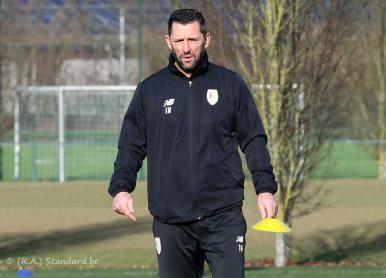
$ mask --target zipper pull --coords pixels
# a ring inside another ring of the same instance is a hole
[[[192,82],[193,81],[189,80],[189,87],[192,87]]]

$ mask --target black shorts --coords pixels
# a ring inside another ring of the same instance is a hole
[[[153,225],[153,232],[155,240],[157,256],[159,268],[159,274],[161,278],[197,278],[202,277],[204,268],[204,261],[206,261],[214,278],[240,278],[244,277],[244,263],[245,235],[247,227],[245,219],[243,215],[241,206],[237,206],[198,221],[180,224],[166,224],[154,218]]]

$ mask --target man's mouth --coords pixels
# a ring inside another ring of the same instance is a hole
[[[193,59],[193,56],[182,56],[182,60],[185,61],[189,62],[190,61]]]

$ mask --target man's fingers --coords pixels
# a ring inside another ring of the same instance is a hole
[[[258,195],[258,205],[260,212],[262,218],[272,218],[276,216],[278,211],[278,206],[276,198],[274,197],[272,193],[262,193]]]
[[[136,221],[136,217],[135,217],[134,213],[131,213],[127,211],[125,214],[128,218],[135,222]]]
[[[128,198],[127,205],[128,209],[130,213],[134,213],[134,202],[132,198],[130,198],[129,200]]]
[[[273,218],[276,217],[276,216],[278,212],[278,206],[276,202],[270,202],[266,205],[267,207],[267,211],[269,212],[267,217]]]
[[[134,211],[130,211],[128,207],[126,206],[122,206],[124,207],[114,207],[113,210],[117,213],[123,215],[125,215],[130,219],[134,221],[136,221],[136,218],[134,214]]]
[[[126,215],[117,208],[113,207],[113,211],[119,214],[124,215]]]
[[[120,205],[120,204],[117,204],[113,205],[113,210],[117,213],[122,215],[126,215],[127,212],[128,214],[128,209],[123,206]]]
[[[130,219],[133,221],[136,221],[136,218],[135,218],[133,206],[131,204],[131,208],[129,208],[128,202],[129,201],[125,202],[123,206],[120,209],[120,211]]]
[[[272,218],[275,216],[275,210],[274,206],[270,203],[269,204],[268,203],[266,207],[267,213],[267,217]]]
[[[128,198],[127,205],[127,212],[124,214],[127,215],[131,220],[136,221],[135,213],[134,208],[133,200],[131,197],[129,200]]]
[[[262,220],[263,219],[267,217],[266,211],[264,206],[263,205],[259,203],[258,205],[260,212]]]
[[[116,195],[113,200],[113,210],[117,213],[122,215],[126,215],[130,220],[136,221],[133,198],[131,197],[129,193],[125,192],[121,192]]]

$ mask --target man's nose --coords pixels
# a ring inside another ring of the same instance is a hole
[[[188,41],[189,40],[184,40],[183,49],[184,53],[189,53],[191,50],[190,45]]]

